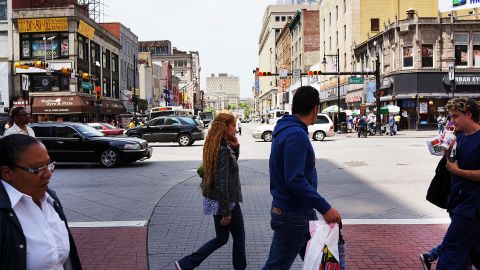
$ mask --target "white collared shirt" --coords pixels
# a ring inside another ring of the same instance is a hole
[[[47,193],[41,201],[41,208],[36,205],[31,197],[20,192],[3,180],[1,182],[4,186],[8,195],[13,209],[19,221],[26,239],[27,270],[45,269],[56,270],[63,270],[65,263],[69,257],[70,247],[68,232],[64,222],[60,218],[53,206],[54,201],[52,197]]]
[[[22,134],[32,136],[30,137],[35,137],[35,134],[32,128],[30,128],[27,124],[26,128],[28,132],[26,132],[22,129],[15,123],[14,124],[14,125],[5,131],[4,136],[6,136],[14,134]]]

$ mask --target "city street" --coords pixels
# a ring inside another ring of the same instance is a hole
[[[214,236],[213,217],[203,215],[199,187],[200,179],[196,174],[196,169],[201,162],[202,142],[197,142],[191,147],[180,147],[176,144],[154,144],[153,157],[149,160],[126,165],[119,168],[105,169],[95,165],[60,165],[53,176],[51,187],[56,190],[66,210],[78,246],[82,262],[87,269],[146,269],[147,263],[150,269],[174,269],[172,262],[192,252]],[[373,137],[358,139],[354,134],[342,135],[319,142],[313,142],[316,154],[319,183],[318,191],[335,207],[342,213],[345,226],[344,232],[347,245],[347,269],[420,269],[418,255],[441,241],[448,222],[448,214],[425,201],[425,194],[439,158],[429,155],[425,142],[428,137],[434,136],[435,132],[417,132],[407,131],[393,137]],[[271,238],[269,211],[271,200],[269,192],[268,161],[271,144],[254,140],[250,135],[257,124],[244,124],[243,135],[239,137],[241,151],[239,160],[244,201],[242,208],[245,220],[248,269],[260,269],[267,257]],[[231,269],[231,239],[230,243],[209,257],[198,269]],[[297,259],[292,269],[301,269],[301,260]]]

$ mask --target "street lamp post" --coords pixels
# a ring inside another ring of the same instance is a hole
[[[325,55],[324,53],[323,64],[325,65],[327,64],[326,59],[326,57],[334,57],[336,58],[337,72],[337,101],[338,105],[337,112],[337,120],[336,122],[337,132],[340,133],[340,119],[341,105],[340,86],[340,69],[339,56],[340,56],[339,52],[339,48],[337,48],[337,54],[329,55]]]

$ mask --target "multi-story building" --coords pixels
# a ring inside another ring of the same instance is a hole
[[[366,40],[369,36],[373,36],[381,32],[385,24],[390,25],[396,18],[401,19],[406,19],[406,10],[413,8],[421,17],[435,17],[438,13],[438,0],[426,0],[422,1],[408,0],[384,0],[380,1],[370,0],[324,0],[319,3],[320,17],[320,59],[322,71],[331,72],[337,72],[337,64],[341,72],[355,71],[355,65],[353,65],[353,52],[352,48]],[[322,104],[326,106],[336,104],[338,95],[337,86],[337,79],[333,76],[320,78],[321,84],[321,98]],[[340,79],[340,91],[342,107],[346,107],[344,105],[346,95],[352,95],[346,98],[354,102],[349,105],[356,108],[364,101],[354,97],[361,95],[363,89],[363,85],[348,85],[348,77],[343,75]],[[331,57],[327,56],[323,59],[324,55],[332,55]]]
[[[36,121],[80,121],[85,122],[97,119],[109,120],[124,112],[125,108],[120,101],[119,76],[119,56],[121,45],[119,39],[90,18],[85,10],[74,5],[51,7],[34,8],[25,1],[13,2],[12,22],[13,26],[13,60],[19,64],[31,64],[35,61],[43,61],[48,64],[48,68],[15,68],[15,74],[13,82],[13,98],[21,97],[21,88],[29,87],[32,112]],[[97,89],[101,96],[101,104],[95,104],[95,93]],[[72,74],[59,70],[73,69]],[[80,75],[85,73],[90,74],[91,78]],[[30,81],[30,86],[23,82]]]
[[[129,112],[134,112],[133,103],[131,97],[133,93],[132,89],[139,89],[139,78],[138,69],[136,69],[134,65],[136,64],[138,53],[138,38],[129,28],[118,22],[114,22],[112,23],[102,23],[101,25],[119,39],[121,46],[119,58],[120,67],[119,71],[120,73],[119,80],[120,98]]]
[[[383,28],[381,32],[355,47],[354,52],[354,64],[358,70],[373,69],[371,60],[378,57],[380,61],[382,77],[381,91],[383,95],[380,100],[384,104],[393,104],[399,106],[402,118],[401,123],[401,128],[418,129],[433,128],[437,125],[436,120],[439,114],[445,114],[444,107],[447,101],[451,96],[451,83],[448,77],[448,69],[450,64],[456,66],[455,78],[456,84],[455,96],[467,96],[473,98],[480,99],[480,36],[480,22],[474,19],[470,20],[459,20],[454,23],[449,18],[433,17],[418,17],[414,11],[410,11],[408,18],[395,21]],[[375,88],[375,81],[365,82],[363,97],[367,105],[374,106],[375,99],[373,95]]]
[[[228,108],[228,100],[225,94],[225,92],[218,91],[216,92],[208,93],[208,92],[204,94],[204,111],[210,111],[214,110],[215,111],[221,111]]]
[[[292,51],[291,47],[292,41],[291,35],[290,26],[291,19],[288,19],[284,27],[280,32],[276,40],[276,45],[275,43],[276,51],[276,61],[275,65],[278,70],[285,69],[291,72],[292,68]],[[285,107],[285,103],[288,102],[288,90],[291,85],[291,77],[287,77],[286,79],[277,78],[276,85],[280,85],[281,92],[280,99],[281,108],[284,109]]]
[[[0,0],[0,113],[3,113],[5,110],[7,113],[10,107],[11,85],[11,81],[12,53],[12,27],[11,23],[12,5],[12,0]]]
[[[227,105],[233,105],[238,106],[240,97],[240,84],[239,77],[235,76],[230,76],[225,73],[221,73],[216,77],[215,74],[211,74],[211,76],[206,78],[206,93],[224,93],[227,101]]]
[[[150,111],[151,108],[154,107],[154,88],[153,67],[152,58],[150,52],[140,52],[138,55],[139,62],[138,60],[139,85],[138,102],[139,111],[144,113]]]
[[[294,1],[293,6],[289,0],[285,5],[271,5],[267,7],[264,14],[262,27],[259,38],[259,63],[258,67],[260,71],[276,73],[278,70],[276,66],[276,42],[278,37],[289,19],[291,20],[296,15],[297,11],[306,10],[314,10],[318,9],[318,5],[315,3],[308,4],[303,1]],[[255,95],[261,115],[266,114],[271,110],[281,106],[280,104],[282,92],[278,90],[283,87],[277,83],[276,77],[261,77],[255,76]],[[301,2],[303,4],[296,4],[297,2]]]
[[[179,105],[183,105],[185,108],[199,110],[200,103],[196,100],[200,95],[200,73],[201,71],[199,53],[195,51],[186,52],[178,50],[174,47],[172,49],[170,41],[145,41],[139,43],[139,47],[140,51],[150,51],[152,54],[152,58],[154,62],[168,61],[172,65],[173,71],[173,76],[174,76],[180,79],[179,88],[180,86],[179,93],[174,93],[177,97],[179,101]]]

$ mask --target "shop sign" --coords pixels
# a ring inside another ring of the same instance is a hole
[[[359,93],[355,93],[353,94],[347,94],[345,99],[346,101],[346,103],[355,103],[362,102],[362,98]]]
[[[455,81],[457,85],[480,85],[480,76],[470,75],[459,75],[457,74],[455,78]]]
[[[18,31],[21,33],[27,33],[50,32],[68,32],[68,21],[66,17],[62,18],[51,18],[29,19],[18,19]]]
[[[428,112],[428,103],[424,102],[421,102],[420,104],[420,108],[419,113],[422,114],[427,114]]]
[[[40,102],[43,106],[50,107],[71,106],[73,106],[74,102],[73,103],[74,99],[73,97],[65,99],[59,98],[42,98],[41,97]]]
[[[93,39],[95,34],[95,29],[86,23],[82,20],[80,20],[78,28],[78,33],[79,33],[84,36],[88,38],[89,39]]]

